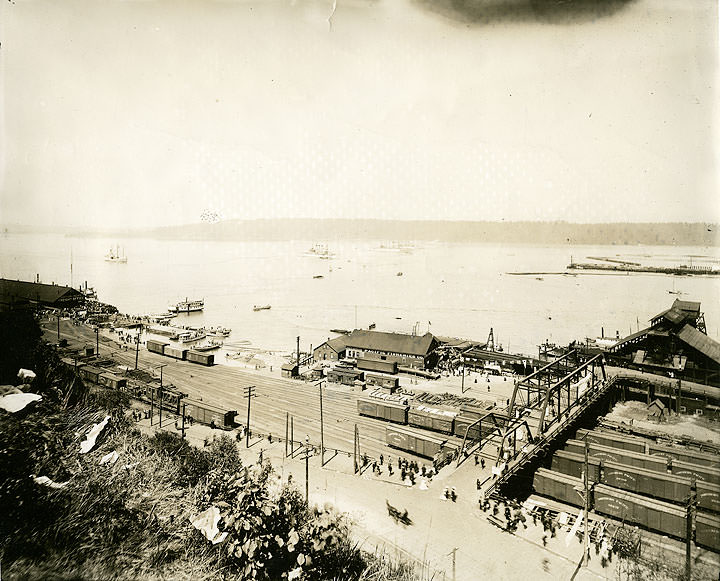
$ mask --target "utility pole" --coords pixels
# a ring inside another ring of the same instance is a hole
[[[244,396],[248,398],[247,420],[246,439],[246,448],[249,448],[250,434],[250,418],[251,402],[251,398],[255,396],[255,386],[248,386],[244,388],[245,394]]]
[[[357,468],[358,470],[357,461],[357,451],[358,447],[357,442],[357,424],[355,424],[355,431],[353,435],[353,465],[355,470],[354,474],[357,474]]]
[[[589,445],[586,434],[584,441],[584,517],[585,521],[584,523],[583,546],[583,566],[587,568],[588,562],[588,527],[589,495],[589,464],[588,460],[589,450]]]
[[[297,358],[298,372],[299,374],[300,362],[300,336],[297,336]]]
[[[289,456],[288,455],[288,440],[289,420],[289,414],[290,413],[286,412],[286,416],[285,437],[285,457]]]
[[[680,413],[681,405],[681,380],[679,376],[678,378],[677,391],[676,412],[678,414]]]
[[[96,339],[96,347],[95,354],[96,352],[96,357],[99,356],[99,325],[96,325],[95,327]]]
[[[182,417],[181,431],[182,435],[182,439],[185,439],[185,424],[186,408],[186,404],[183,404]]]
[[[290,416],[290,437],[291,449],[290,454],[291,458],[294,458],[294,416]]]
[[[691,581],[692,577],[692,561],[691,557],[693,522],[693,511],[696,499],[696,484],[695,477],[692,475],[691,480],[690,494],[688,499],[687,510],[686,543],[686,554],[685,577],[686,581]]]
[[[159,401],[160,399],[159,406],[159,427],[162,428],[162,393],[163,395],[162,383],[159,389]]]
[[[135,366],[135,370],[139,369],[138,368],[138,362],[139,350],[140,338],[142,330],[142,324],[140,324],[136,340],[136,349]]]
[[[323,406],[323,402],[322,381],[319,385],[320,401],[320,425],[321,447],[321,467],[324,467],[324,429]]]
[[[306,504],[309,503],[309,456],[310,452],[309,447],[309,436],[306,435],[305,440],[305,477],[306,475],[305,490]]]
[[[150,424],[152,427],[154,412],[154,391],[151,386],[150,390],[151,392],[151,403]]]
[[[61,338],[60,335],[60,313],[58,309],[57,316],[57,337],[59,343]]]
[[[463,357],[462,366],[462,376],[461,389],[461,393],[465,393],[465,362]]]
[[[458,549],[456,546],[448,555],[452,555],[452,581],[456,581],[456,553]]]

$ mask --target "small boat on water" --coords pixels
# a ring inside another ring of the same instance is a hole
[[[230,335],[232,330],[228,328],[220,327],[211,327],[205,330],[207,336],[214,337],[226,337]]]
[[[315,243],[307,252],[306,250],[305,256],[309,256],[324,259],[329,259],[335,256],[333,253],[329,251],[327,244]]]
[[[175,304],[170,306],[168,310],[171,312],[179,313],[183,313],[198,312],[203,310],[204,306],[204,299],[194,300],[190,300],[189,301],[187,297],[185,301],[181,301]]]
[[[267,310],[271,309],[271,305],[267,304],[269,305],[254,305],[253,307],[253,311],[257,312],[258,311]]]
[[[315,275],[314,274],[313,279],[322,279],[325,277],[322,275]]]
[[[208,351],[216,349],[222,347],[223,341],[213,340],[212,339],[207,342],[203,344],[193,346],[193,350],[198,351]]]
[[[127,263],[127,257],[125,254],[124,249],[121,255],[119,244],[114,248],[110,248],[108,253],[105,256],[105,261],[109,262],[120,263]]]
[[[185,331],[187,332],[178,333],[177,341],[181,343],[188,343],[197,341],[205,338],[206,336],[205,331]]]
[[[403,276],[403,272],[402,271],[398,271],[400,272],[397,272],[396,276],[399,276],[397,277]]]

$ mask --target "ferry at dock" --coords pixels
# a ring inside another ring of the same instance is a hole
[[[204,299],[194,300],[188,300],[187,297],[185,301],[181,301],[175,304],[170,306],[168,310],[171,312],[179,313],[184,312],[186,313],[203,311],[204,305]]]

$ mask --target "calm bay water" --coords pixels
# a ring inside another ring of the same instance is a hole
[[[630,260],[657,264],[706,263],[720,260],[717,249],[691,247],[553,246],[417,243],[410,252],[382,249],[379,242],[330,242],[331,261],[305,255],[314,241],[264,242],[202,242],[164,241],[137,238],[120,240],[20,234],[0,236],[0,276],[33,281],[37,272],[44,283],[69,284],[72,254],[72,283],[77,287],[86,281],[97,289],[100,299],[131,315],[164,312],[170,303],[187,298],[205,298],[205,312],[177,317],[180,324],[232,327],[232,341],[248,340],[256,347],[285,351],[294,349],[297,334],[304,349],[330,338],[330,328],[366,327],[373,322],[380,331],[423,332],[485,340],[491,327],[503,347],[514,352],[537,353],[537,345],[547,339],[559,343],[599,336],[603,327],[606,334],[626,334],[646,325],[651,316],[669,307],[675,297],[702,302],[710,337],[720,339],[720,277],[677,277],[649,274],[604,274],[513,276],[506,274],[513,271],[556,272],[565,270],[571,256],[578,262],[589,256],[622,256]],[[128,257],[128,264],[105,263],[103,254],[119,242]],[[272,310],[253,312],[255,304],[272,304]]]

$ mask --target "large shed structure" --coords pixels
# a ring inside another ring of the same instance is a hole
[[[671,307],[653,317],[650,326],[624,338],[608,350],[611,356],[626,364],[639,369],[710,385],[720,386],[720,344],[706,334],[704,315],[701,311],[699,302],[676,300]]]
[[[84,299],[83,293],[71,287],[51,284],[4,279],[0,279],[0,310],[4,311],[38,306],[62,309],[81,305]]]

